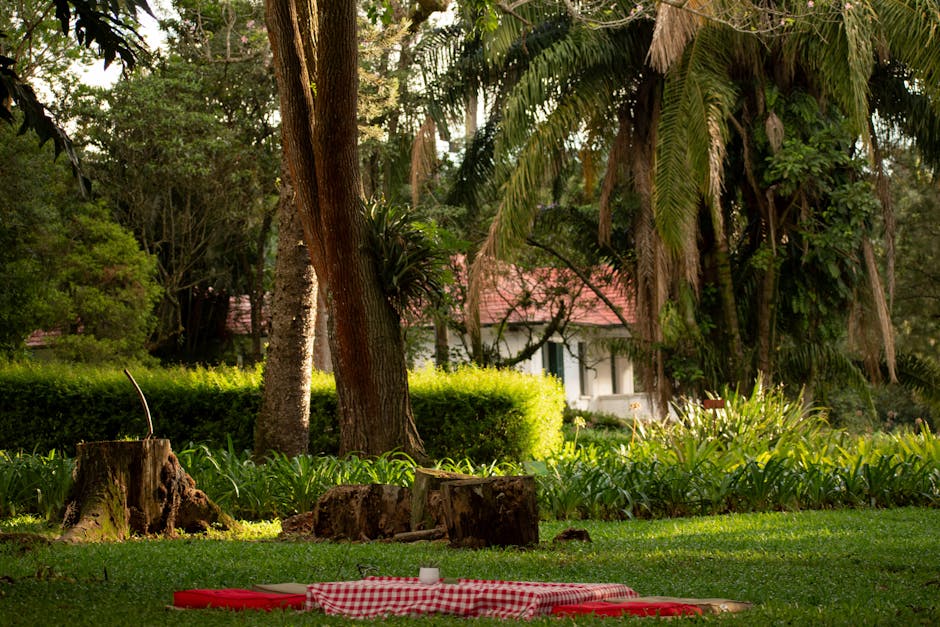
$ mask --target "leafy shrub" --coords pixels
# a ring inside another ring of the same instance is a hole
[[[450,374],[430,369],[411,374],[411,389],[416,423],[431,458],[469,458],[482,461],[544,457],[561,445],[561,416],[564,400],[562,388],[554,379],[528,376],[517,372],[464,368]],[[0,368],[0,450],[62,450],[73,453],[76,442],[141,437],[148,433],[143,409],[131,384],[121,370],[57,365],[14,364]],[[232,368],[202,369],[165,369],[144,369],[133,373],[145,395],[152,415],[155,435],[176,442],[195,442],[215,448],[230,446],[238,452],[252,447],[254,422],[261,403],[261,370],[245,371]],[[316,372],[311,384],[310,452],[336,455],[339,443],[336,393],[332,375]]]
[[[517,464],[512,462],[477,464],[467,459],[439,461],[437,468],[481,476],[529,473],[535,475],[541,516],[550,519],[602,519],[655,518],[740,512],[855,507],[940,506],[940,438],[924,430],[914,433],[850,437],[843,434],[820,433],[750,456],[733,448],[723,452],[717,442],[701,442],[688,438],[667,443],[640,439],[629,446],[605,447],[568,443],[547,459]],[[332,486],[348,483],[384,483],[406,486],[413,482],[415,462],[403,453],[389,453],[376,459],[305,455],[295,457],[275,456],[264,465],[255,464],[248,450],[239,452],[229,446],[221,450],[193,444],[177,452],[182,465],[210,497],[239,519],[270,519],[310,510],[318,498]],[[60,510],[69,486],[72,461],[54,452],[48,456],[0,453],[0,517],[33,511],[51,518]]]
[[[412,402],[418,431],[424,440],[427,454],[434,459],[451,458],[455,459],[468,458],[479,461],[496,460],[522,460],[546,457],[561,446],[564,393],[560,383],[552,377],[534,377],[511,370],[497,370],[462,367],[451,373],[445,373],[432,369],[425,369],[412,373],[410,384]]]
[[[826,425],[824,413],[818,409],[804,407],[802,397],[788,398],[781,386],[765,387],[759,379],[749,396],[738,391],[727,388],[723,390],[724,407],[719,409],[707,409],[699,401],[687,401],[676,407],[676,419],[670,423],[653,423],[649,425],[656,437],[666,441],[677,438],[691,438],[696,440],[717,442],[723,448],[732,447],[747,450],[762,450],[779,442],[816,434]]]
[[[428,371],[415,375],[416,414],[432,451],[436,438],[453,438],[452,447],[483,455],[486,447],[470,439],[503,438],[501,451],[523,442],[533,454],[523,465],[507,459],[482,464],[462,454],[442,455],[437,467],[480,476],[529,473],[536,477],[541,516],[548,518],[586,518],[603,519],[652,518],[739,512],[851,507],[940,506],[940,439],[923,424],[918,430],[900,428],[891,433],[852,435],[826,427],[821,421],[822,411],[804,411],[802,404],[789,402],[775,389],[756,388],[749,398],[726,391],[726,416],[716,412],[705,415],[695,406],[665,427],[645,424],[620,443],[557,442],[562,403],[556,381],[546,390],[522,375],[467,369],[449,379]],[[184,466],[206,493],[232,513],[243,518],[281,517],[309,509],[329,487],[343,483],[388,483],[408,486],[413,480],[415,462],[401,453],[390,453],[375,460],[326,456],[276,457],[261,466],[231,437],[224,448],[197,444],[177,452]],[[55,453],[46,456],[0,453],[0,516],[21,512],[55,512],[65,496],[71,461]],[[328,385],[317,396],[321,407],[330,407]],[[213,379],[209,372],[191,374],[201,386]],[[504,415],[517,416],[525,416],[508,426]],[[72,389],[62,384],[63,395]]]
[[[888,384],[878,387],[874,392],[874,401],[881,425],[886,430],[890,430],[900,426],[913,426],[919,422],[932,426],[936,424],[932,410],[927,404],[920,402],[916,394],[910,390],[899,385]]]
[[[60,454],[53,450],[44,455],[19,453],[11,454],[5,451],[0,451],[0,517],[10,517],[22,513],[39,513],[49,520],[56,518],[62,507],[72,482],[73,460]]]
[[[60,364],[17,364],[4,366],[0,372],[0,447],[9,450],[61,450],[72,453],[77,442],[142,437],[149,431],[142,407],[133,387],[122,371],[110,368],[65,366]],[[152,415],[155,435],[179,442],[197,441],[223,446],[229,437],[242,448],[251,441],[254,417],[260,406],[259,373],[226,368],[213,370],[175,368],[171,369],[142,369],[133,373],[145,395]]]

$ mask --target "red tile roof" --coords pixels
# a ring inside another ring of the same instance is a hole
[[[569,310],[571,324],[591,326],[622,326],[620,319],[603,300],[571,271],[557,268],[538,268],[531,270],[522,270],[510,265],[484,290],[481,299],[480,322],[484,325],[498,324],[502,321],[509,323],[548,323],[562,303]],[[635,323],[635,302],[628,294],[622,282],[600,268],[592,273],[591,279],[603,296],[615,307],[628,322]]]
[[[549,322],[562,303],[570,313],[569,324],[602,327],[622,326],[620,320],[603,301],[570,270],[546,267],[526,270],[506,264],[496,279],[484,288],[481,300],[481,325],[494,325],[503,322],[509,324],[541,324]],[[620,280],[604,269],[596,269],[592,275],[592,280],[606,299],[617,308],[628,322],[635,323],[635,303]],[[234,296],[230,299],[226,330],[235,335],[250,335],[250,306],[247,296]],[[264,332],[269,331],[270,295],[266,295],[262,316]],[[460,283],[466,286],[466,270],[457,259],[454,269]]]
[[[250,299],[248,295],[239,295],[229,297],[229,302],[225,327],[228,332],[234,335],[251,335],[251,310]],[[261,318],[262,336],[270,331],[270,318],[271,294],[265,294],[262,304]]]

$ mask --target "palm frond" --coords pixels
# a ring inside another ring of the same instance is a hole
[[[940,405],[940,364],[929,358],[908,353],[902,353],[897,356],[897,371],[899,383],[907,389],[919,395],[934,405]]]
[[[520,48],[528,47],[529,37],[548,24],[561,22],[570,23],[570,19],[559,4],[537,0],[533,0],[518,7],[515,11],[515,15],[507,15],[499,21],[497,28],[491,32],[486,34],[486,45],[489,57],[496,65],[501,65],[516,54]]]
[[[505,159],[497,164],[503,171],[497,173],[499,180],[505,181],[500,190],[501,203],[483,248],[484,254],[500,258],[523,242],[529,231],[536,207],[535,198],[548,172],[556,170],[571,136],[580,129],[582,120],[593,112],[608,109],[613,91],[606,77],[602,74],[594,79],[583,82],[578,90],[564,97],[547,117],[529,136],[516,158],[511,161]]]
[[[909,68],[898,63],[893,62],[877,66],[870,82],[870,107],[880,120],[914,140],[921,154],[929,164],[940,167],[940,99],[931,97],[920,88],[917,80]]]
[[[410,176],[412,203],[413,208],[419,205],[422,189],[433,173],[437,162],[436,149],[436,125],[432,117],[428,116],[422,124],[415,136],[412,143]]]
[[[696,220],[700,199],[719,196],[721,186],[724,145],[727,140],[727,120],[736,96],[731,82],[727,75],[728,59],[727,38],[720,28],[708,26],[699,30],[698,36],[688,45],[682,60],[674,64],[667,77],[657,143],[657,158],[654,177],[654,203],[657,229],[671,253],[684,261],[687,279],[693,284],[697,283],[698,260]]]
[[[875,52],[874,45],[877,40],[874,24],[876,18],[869,3],[845,3],[841,13],[841,19],[825,20],[815,23],[808,21],[800,23],[792,35],[786,39],[785,51],[794,57],[795,66],[803,68],[806,79],[814,83],[823,101],[830,99],[836,103],[852,124],[852,130],[861,138],[866,147],[870,146],[869,131],[868,84],[874,70]]]
[[[686,46],[695,36],[698,31],[704,24],[704,18],[682,7],[663,2],[657,6],[656,23],[649,53],[650,63],[652,67],[663,73],[667,72],[682,56]],[[698,5],[698,2],[692,2],[691,5]]]
[[[445,201],[446,204],[466,207],[473,215],[483,202],[490,187],[490,183],[495,165],[494,156],[494,149],[499,117],[493,117],[470,138]]]
[[[564,95],[564,91],[570,91],[583,74],[589,71],[596,72],[598,68],[614,68],[613,59],[618,52],[606,31],[580,28],[572,30],[568,35],[543,51],[531,61],[525,72],[508,95],[504,109],[502,126],[497,147],[497,153],[503,153],[520,144],[540,118]]]
[[[850,387],[864,395],[870,395],[869,383],[864,373],[845,351],[832,344],[810,343],[800,343],[783,347],[778,356],[778,369],[783,382],[801,385],[807,382],[807,377],[814,372],[818,376],[824,374],[827,385]]]
[[[878,23],[888,46],[891,58],[910,68],[916,80],[916,90],[930,96],[934,103],[934,111],[940,111],[940,4],[935,0],[876,0],[873,4],[877,9]]]

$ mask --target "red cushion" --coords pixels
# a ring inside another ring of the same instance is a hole
[[[306,594],[290,594],[272,593],[243,589],[193,589],[174,592],[174,606],[186,608],[200,608],[261,609],[288,608],[303,609]]]
[[[620,616],[626,614],[641,616],[667,616],[700,615],[704,612],[698,606],[674,602],[649,602],[645,601],[629,602],[616,602],[590,601],[577,604],[555,606],[552,610],[552,614],[564,615],[593,614],[604,616]]]

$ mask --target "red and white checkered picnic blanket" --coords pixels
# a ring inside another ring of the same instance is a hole
[[[435,613],[506,618],[526,619],[549,613],[554,606],[601,600],[607,598],[637,596],[632,589],[623,584],[589,583],[519,582],[492,580],[460,579],[455,583],[420,584],[417,578],[387,577],[369,577],[355,581],[317,583],[307,586],[305,609],[310,610],[321,608],[327,613],[356,618],[365,618],[387,615],[405,615]]]

